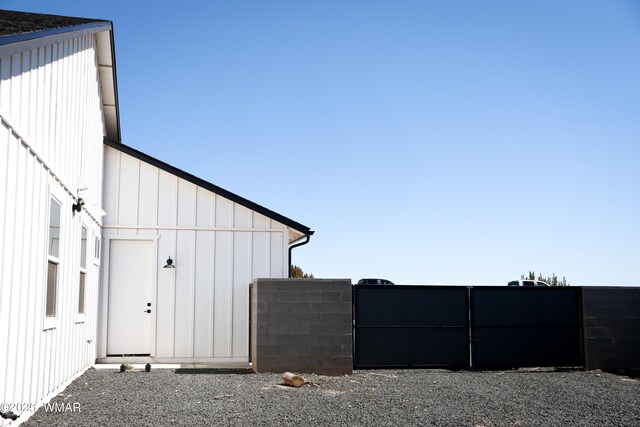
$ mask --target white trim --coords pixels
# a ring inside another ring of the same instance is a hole
[[[42,331],[54,329],[59,326],[60,295],[61,277],[60,267],[62,255],[62,247],[64,204],[62,201],[62,192],[58,186],[49,184],[48,186],[46,212],[47,223],[45,253],[46,264],[44,282],[45,285],[43,291],[44,292],[42,318]],[[58,251],[57,256],[50,255],[51,213],[51,204],[53,200],[60,206],[60,214],[58,228]],[[56,275],[55,300],[55,312],[53,317],[47,316],[47,302],[49,262],[57,264]]]
[[[287,233],[288,229],[260,228],[247,228],[225,227],[200,227],[178,226],[151,226],[129,225],[103,225],[102,229],[144,230],[161,230],[184,231],[217,231],[240,232],[264,232],[283,233]]]
[[[89,228],[81,219],[80,224],[80,238],[81,242],[80,247],[80,256],[78,272],[78,281],[76,305],[75,309],[76,317],[75,323],[81,323],[86,321],[87,301],[87,288],[89,272],[88,251],[90,233],[89,235]],[[80,293],[80,279],[84,274],[83,307],[83,312],[79,313]],[[82,234],[83,228],[86,232],[85,237],[85,251],[83,255],[82,251]],[[82,259],[84,255],[85,267],[82,267]]]
[[[114,240],[118,239],[121,240],[158,240],[160,237],[160,235],[154,235],[148,234],[150,235],[128,234],[103,234],[103,239],[107,241],[110,240]],[[105,256],[109,254],[103,254]]]
[[[216,364],[243,363],[246,363],[249,368],[248,357],[207,358],[172,357],[162,357],[126,356],[127,362],[141,364],[147,363],[172,364],[187,364],[191,365],[198,364],[210,364],[214,368]],[[96,364],[103,364],[122,363],[124,357],[114,356],[102,357],[96,360]]]
[[[93,246],[93,254],[92,256],[93,264],[97,266],[100,266],[101,262],[102,248],[102,239],[101,235],[97,234],[94,235]],[[96,258],[96,246],[98,251]]]
[[[69,39],[107,31],[111,31],[111,22],[105,22],[104,25],[98,25],[88,28],[84,28],[32,39],[13,42],[8,44],[0,45],[0,56],[8,56],[41,47],[69,40]]]
[[[60,273],[60,263],[59,259],[48,255],[47,260],[46,273],[46,277],[44,289],[45,297],[44,296],[43,317],[42,330],[44,331],[57,328],[59,324],[59,318],[58,307],[60,298],[58,298],[59,294],[60,280],[59,281]],[[52,317],[47,316],[47,301],[48,279],[49,263],[53,263],[57,266],[56,273],[55,303],[55,315]]]

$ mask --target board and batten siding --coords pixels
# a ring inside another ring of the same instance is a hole
[[[105,167],[104,208],[107,213],[104,219],[105,255],[112,239],[147,235],[157,241],[156,260],[157,279],[154,288],[152,342],[151,357],[163,361],[246,362],[249,356],[249,285],[256,278],[283,278],[288,276],[288,255],[289,229],[282,224],[177,176],[111,147],[105,146]],[[99,357],[106,357],[106,336],[108,304],[108,280],[103,276],[101,331]],[[169,255],[174,261],[175,269],[163,269]]]
[[[102,167],[104,126],[94,35],[86,35],[0,57],[0,341],[0,402],[15,403],[38,403],[49,397],[95,361],[99,265],[93,261],[94,238],[100,236]],[[55,196],[61,204],[57,301],[57,320],[53,326],[44,323],[47,274],[47,242],[49,231],[49,207],[51,194]],[[78,316],[78,299],[82,224],[88,229],[85,307],[85,316]],[[86,187],[82,194],[87,206],[82,212],[73,214],[72,207],[79,187]]]

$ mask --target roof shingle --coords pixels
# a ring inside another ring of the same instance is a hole
[[[63,28],[95,23],[108,23],[109,21],[98,19],[81,18],[44,14],[4,10],[0,10],[0,37],[32,33]]]

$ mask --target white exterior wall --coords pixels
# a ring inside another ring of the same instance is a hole
[[[94,237],[100,235],[101,187],[104,125],[102,115],[94,35],[85,35],[77,38],[0,57],[0,338],[0,403],[34,403],[41,402],[95,361],[99,267],[93,261]],[[52,328],[45,325],[45,299],[47,275],[47,245],[50,194],[55,195],[61,203],[61,227],[57,290],[57,320]],[[86,275],[85,316],[77,315],[79,282],[81,223],[88,228],[88,255]],[[71,208],[79,187],[89,187],[81,195],[86,201],[86,209],[73,215]]]
[[[256,278],[283,278],[288,276],[288,253],[289,231],[286,226],[196,185],[111,147],[105,147],[105,173],[104,206],[107,215],[104,219],[104,244],[105,264],[111,239],[145,236],[156,239],[156,281],[153,285],[151,357],[158,361],[247,362],[248,358],[249,284]],[[103,269],[99,357],[106,357],[107,351],[108,269]],[[163,269],[169,255],[174,261],[176,269]]]

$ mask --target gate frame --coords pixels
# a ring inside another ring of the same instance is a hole
[[[479,370],[485,370],[500,369],[495,367],[479,367],[476,358],[477,348],[477,332],[473,320],[473,311],[474,291],[489,288],[484,286],[466,286],[466,305],[467,317],[466,321],[467,353],[468,359],[465,366],[455,365],[417,365],[409,364],[401,366],[395,365],[385,365],[375,366],[358,364],[359,359],[357,342],[358,330],[364,328],[357,325],[358,289],[382,289],[382,285],[354,285],[352,293],[352,318],[353,336],[352,336],[354,369],[413,368],[433,368]],[[579,364],[571,367],[585,368],[585,360],[584,317],[582,303],[582,287],[570,287],[574,294],[576,311],[575,328],[577,336],[578,352]],[[411,289],[422,288],[432,289],[439,288],[454,288],[458,289],[463,287],[440,285],[435,286],[425,285],[420,286],[397,285],[388,288],[398,289],[400,287]],[[492,286],[491,288],[502,290],[503,286]],[[400,325],[396,328],[409,328],[409,325]],[[518,288],[509,288],[511,292],[518,292]],[[511,368],[518,367],[516,362]],[[530,367],[528,364],[521,367]],[[543,288],[547,290],[556,288]],[[551,365],[539,365],[547,367]],[[558,365],[557,367],[568,367]],[[438,326],[445,329],[445,326]]]

